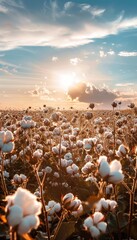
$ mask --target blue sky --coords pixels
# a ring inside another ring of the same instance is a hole
[[[86,107],[92,100],[100,108],[109,107],[113,100],[122,101],[124,106],[131,102],[137,103],[137,42],[137,0],[114,0],[99,0],[93,1],[77,0],[73,1],[57,0],[0,0],[0,100],[0,107],[25,108],[30,105],[34,107],[40,107],[44,104],[52,106],[70,107],[72,104],[76,107]]]

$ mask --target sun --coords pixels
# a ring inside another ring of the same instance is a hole
[[[59,78],[58,81],[59,79],[59,84],[62,90],[63,89],[65,91],[66,91],[76,83],[78,82],[78,78],[77,80],[76,75],[75,73],[66,73],[68,72],[59,74]]]

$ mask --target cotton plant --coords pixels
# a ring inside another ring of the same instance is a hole
[[[110,212],[114,212],[117,206],[117,202],[114,200],[107,199],[103,198],[101,198],[95,205],[95,211],[98,212],[105,212],[109,211]]]
[[[100,212],[95,212],[94,214],[88,217],[84,220],[84,224],[83,225],[85,229],[85,230],[89,231],[89,232],[93,238],[98,239],[98,238],[100,235],[105,233],[107,229],[107,224],[104,220],[104,215]]]
[[[119,145],[117,152],[116,150],[116,155],[119,157],[125,157],[128,151],[126,147],[122,144],[120,144],[120,147]]]
[[[87,174],[91,173],[92,170],[94,166],[95,165],[91,162],[90,161],[86,162],[86,163],[82,168],[81,170],[83,174]]]
[[[124,177],[123,173],[122,172],[122,166],[120,162],[121,161],[115,160],[114,160],[109,164],[107,160],[107,157],[105,156],[100,156],[99,161],[98,159],[99,166],[98,171],[101,177],[109,183],[116,184],[117,184],[123,181]]]
[[[57,215],[61,210],[61,204],[54,201],[55,200],[50,200],[46,206],[46,210],[48,214],[48,221],[50,225],[50,228],[52,223],[57,217]]]
[[[0,150],[4,153],[9,153],[13,151],[15,146],[14,143],[14,137],[12,132],[8,130],[6,131],[0,131]]]
[[[64,196],[63,196],[62,200],[63,208],[68,211],[74,216],[77,216],[82,214],[83,210],[82,204],[81,200],[76,197],[71,193],[68,193]]]
[[[38,215],[41,213],[41,208],[42,206],[40,202],[38,202],[36,196],[29,191],[20,187],[19,187],[13,195],[8,195],[6,198],[7,203],[6,207],[7,217],[7,221],[10,227],[11,227],[17,231],[17,234],[22,235],[27,233],[31,231],[31,229],[35,228],[35,229],[39,226],[40,222]]]
[[[26,175],[22,174],[16,174],[13,176],[13,180],[12,178],[11,183],[14,185],[22,185],[22,187],[25,183],[25,186],[28,180]]]

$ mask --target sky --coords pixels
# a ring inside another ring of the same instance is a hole
[[[137,105],[137,0],[77,0],[73,1],[57,0],[0,0],[0,108],[24,109],[30,106],[36,109],[46,104],[48,106],[64,108],[86,108],[91,102],[95,103],[96,108],[102,109],[106,108],[110,108],[113,101],[122,101],[122,106],[126,107],[129,103],[133,102]]]

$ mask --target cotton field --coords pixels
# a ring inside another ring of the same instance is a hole
[[[0,116],[0,223],[0,239],[7,239],[14,240],[19,239],[34,240],[72,240],[126,240],[137,239],[137,163],[137,115],[135,106],[129,106],[129,110],[121,110],[114,101],[112,104],[112,111],[100,111],[94,110],[94,104],[90,104],[89,109],[82,111],[72,110],[53,110],[44,106],[43,110],[34,111],[30,108],[26,111],[1,111]]]

